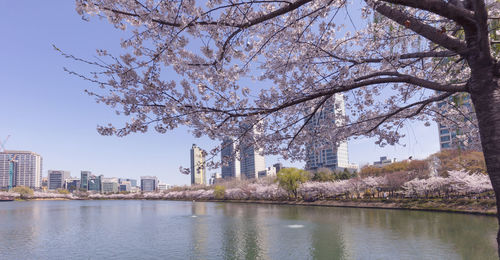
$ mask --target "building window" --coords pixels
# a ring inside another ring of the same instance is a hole
[[[449,132],[449,130],[447,129],[442,129],[444,130],[440,130],[440,134],[443,135],[444,134],[448,134]]]
[[[448,141],[450,141],[450,136],[443,136],[440,138],[441,142]]]
[[[441,144],[441,147],[444,148],[450,148],[450,143],[445,143]]]

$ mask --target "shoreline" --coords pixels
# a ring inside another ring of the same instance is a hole
[[[65,198],[27,198],[20,201],[46,201],[53,200],[57,201],[74,200],[155,200],[178,201],[212,202],[227,203],[267,204],[278,205],[291,205],[304,206],[327,207],[367,208],[376,209],[408,210],[457,213],[490,216],[497,216],[496,206],[490,206],[495,205],[494,200],[474,200],[470,199],[452,200],[415,199],[395,199],[391,200],[369,199],[333,200],[301,201],[269,200],[250,200],[200,199],[196,200],[190,199],[134,198],[79,198],[75,199]]]
[[[402,203],[392,202],[381,202],[371,201],[373,202],[348,200],[346,201],[338,201],[324,200],[311,202],[303,201],[277,201],[255,200],[197,200],[195,201],[212,202],[246,203],[251,204],[268,204],[281,205],[304,206],[327,207],[352,208],[384,209],[395,210],[411,210],[418,211],[441,212],[456,213],[489,216],[496,217],[497,213],[496,208],[480,209],[476,208],[476,209],[469,208],[469,209],[446,207],[418,207],[402,205]],[[447,204],[441,204],[442,206]]]

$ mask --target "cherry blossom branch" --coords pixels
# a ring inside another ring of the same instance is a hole
[[[442,100],[452,95],[454,93],[446,93],[439,96],[434,97],[429,99],[413,103],[408,105],[394,110],[394,111],[383,116],[381,121],[379,122],[374,126],[365,132],[368,133],[376,129],[386,121],[390,118],[410,108],[415,106],[420,105],[418,109],[413,112],[409,115],[405,116],[405,118],[410,118],[417,115],[428,105],[434,102]]]
[[[151,21],[164,25],[175,27],[189,27],[199,25],[211,25],[233,27],[244,29],[252,26],[266,21],[282,15],[297,9],[306,4],[314,0],[300,0],[278,9],[269,13],[248,21],[244,23],[230,23],[218,21],[196,21],[198,17],[194,20],[186,25],[180,23],[167,21],[155,18],[151,19]],[[119,10],[107,7],[101,7],[101,9],[112,12],[118,14],[134,17],[142,17],[138,14],[137,14],[121,10]],[[216,9],[223,8],[221,7]]]

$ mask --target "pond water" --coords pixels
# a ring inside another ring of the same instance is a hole
[[[229,203],[161,201],[33,201],[0,203],[0,259],[497,259],[495,238],[498,225],[494,217],[459,214],[397,210],[318,207]]]

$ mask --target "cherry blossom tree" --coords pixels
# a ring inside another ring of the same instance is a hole
[[[131,119],[123,126],[104,125],[98,129],[101,134],[123,136],[133,132],[146,132],[150,126],[162,133],[182,125],[188,125],[195,136],[205,135],[221,141],[223,137],[246,135],[249,131],[241,134],[240,124],[253,125],[258,129],[250,136],[265,154],[280,154],[286,159],[304,159],[306,145],[314,139],[335,142],[354,136],[376,137],[379,145],[396,144],[402,135],[398,130],[412,120],[432,120],[441,112],[435,103],[463,93],[469,93],[473,104],[489,175],[500,206],[500,89],[498,81],[500,74],[496,36],[500,11],[499,2],[491,0],[369,0],[352,3],[342,0],[211,0],[207,1],[121,0],[76,0],[76,11],[86,19],[95,16],[104,17],[117,28],[129,32],[131,36],[121,41],[125,54],[115,55],[105,50],[98,50],[99,59],[88,61],[64,53],[68,57],[93,65],[97,70],[90,75],[69,71],[102,87],[88,93]],[[334,125],[324,124],[314,128],[305,127],[317,113],[344,101],[348,114],[331,113],[337,121]],[[174,80],[164,76],[169,71],[177,73],[181,79]],[[361,9],[360,14],[353,18],[351,13]]]

